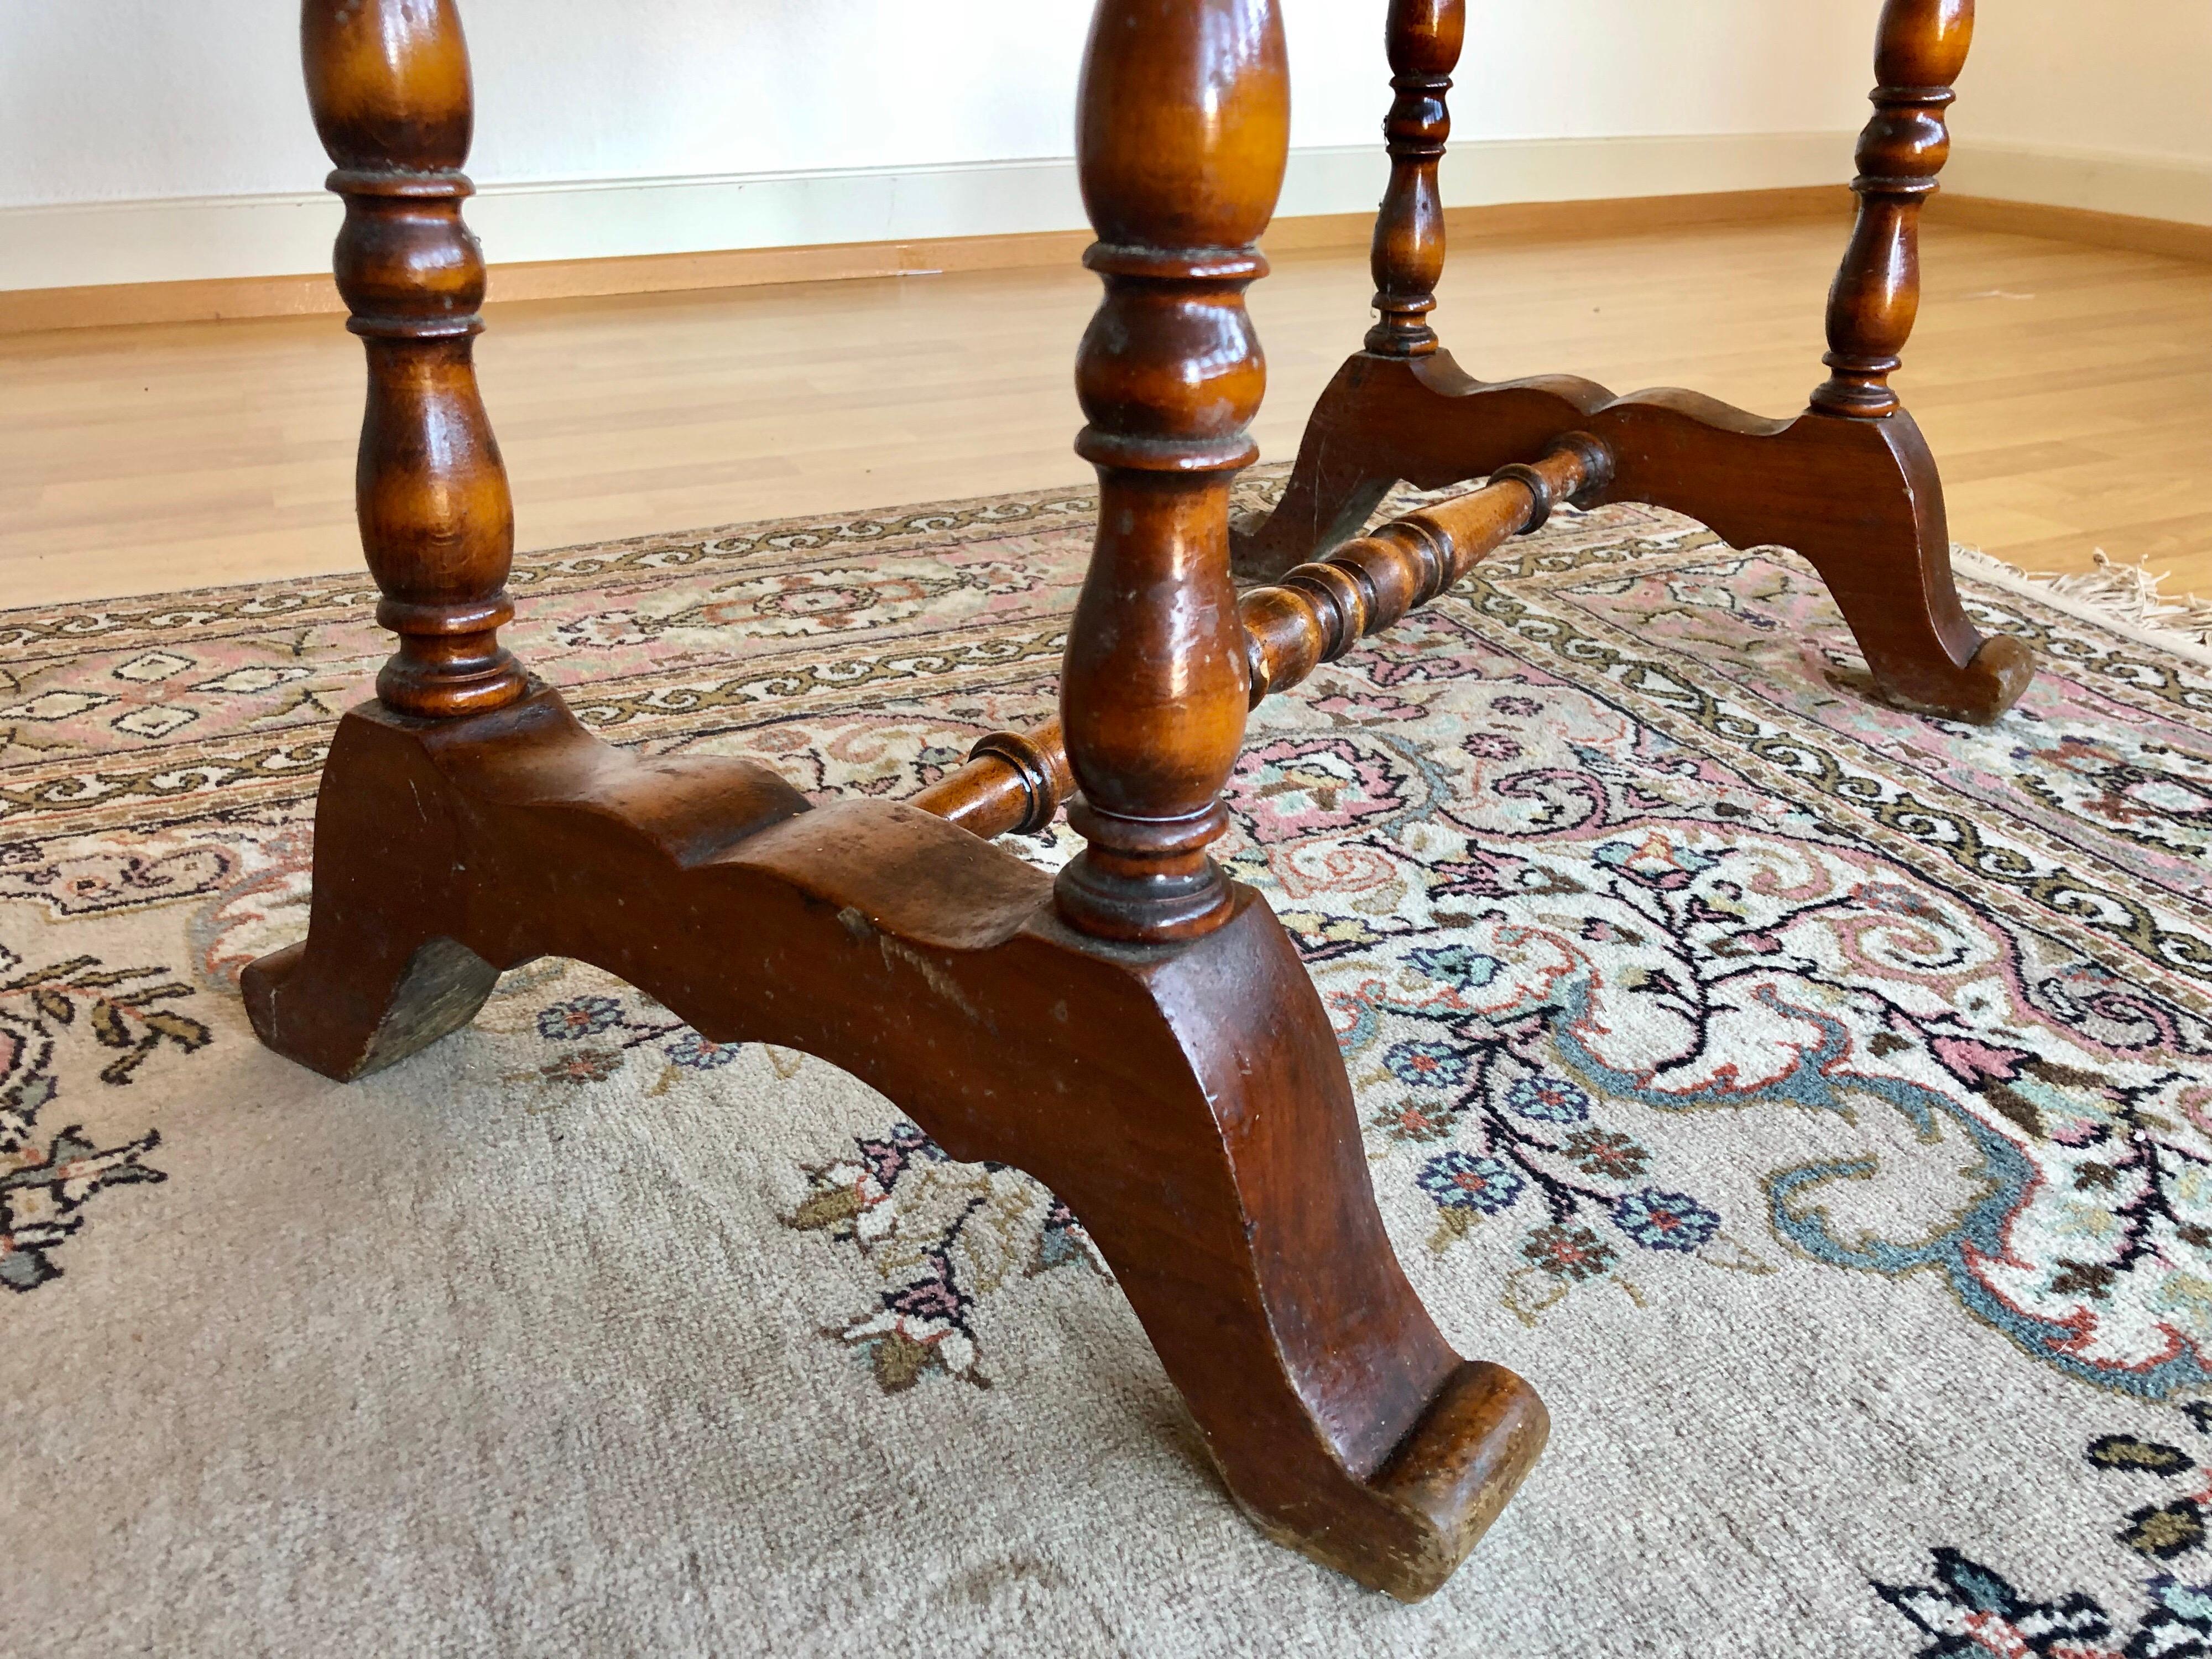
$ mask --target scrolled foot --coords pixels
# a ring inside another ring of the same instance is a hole
[[[1369,1532],[1340,1528],[1300,1535],[1279,1531],[1261,1514],[1255,1517],[1272,1536],[1368,1586],[1409,1603],[1424,1600],[1443,1586],[1468,1557],[1537,1462],[1549,1435],[1549,1414],[1534,1389],[1516,1374],[1495,1364],[1469,1361],[1455,1370],[1405,1440],[1368,1484],[1377,1502],[1377,1524]]]
[[[1991,725],[2017,702],[2033,679],[2038,666],[2032,649],[2015,635],[1986,635],[1965,667],[1945,674],[1925,661],[1888,664],[1888,674],[1869,674],[1863,689],[1874,698],[1905,711],[1976,725]]]
[[[1197,1422],[1232,1497],[1272,1537],[1375,1589],[1410,1601],[1431,1595],[1460,1565],[1536,1462],[1549,1419],[1533,1388],[1503,1366],[1462,1360],[1436,1329],[1393,1254],[1375,1203],[1355,1108],[1328,1018],[1288,937],[1256,894],[1236,887],[1234,918],[1214,934],[1145,957],[1107,956],[1055,926],[1030,931],[1066,963],[1050,980],[1083,984],[1097,1028],[1122,1033],[1112,1076],[1099,1073],[1085,1036],[1053,1069],[1082,1076],[1091,1133],[1117,1150],[1111,1167],[1090,1156],[1064,1164],[1050,1146],[1015,1158],[1058,1190],[1092,1231]]]
[[[265,1047],[338,1082],[351,1081],[396,1063],[470,1023],[495,986],[499,970],[451,939],[428,939],[406,955],[395,974],[357,956],[313,954],[303,941],[248,963],[241,976],[241,993],[256,1033]]]

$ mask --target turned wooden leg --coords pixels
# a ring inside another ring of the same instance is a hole
[[[1811,394],[1813,409],[1868,419],[1891,415],[1902,406],[1888,382],[1917,319],[1920,289],[1918,229],[1923,203],[1934,193],[1950,146],[1945,112],[1956,98],[1952,86],[1966,63],[1972,33],[1973,0],[1887,0],[1881,20],[1875,63],[1875,114],[1862,135],[1856,155],[1858,206],[1854,229],[1831,290],[1826,325],[1832,376]]]
[[[1194,937],[1227,920],[1230,890],[1205,849],[1228,823],[1219,795],[1241,747],[1248,696],[1245,659],[1228,561],[1228,495],[1233,475],[1257,457],[1246,427],[1259,406],[1266,374],[1243,295],[1267,267],[1255,245],[1273,214],[1288,157],[1288,77],[1280,24],[1272,0],[1100,0],[1085,59],[1076,136],[1084,196],[1098,237],[1084,262],[1103,279],[1104,298],[1078,353],[1077,386],[1087,422],[1076,447],[1100,474],[1099,529],[1065,653],[1060,703],[1068,760],[1081,796],[1069,817],[1088,843],[1058,882],[1060,908],[1074,926],[1103,937],[1143,941]]]
[[[302,12],[303,58],[313,118],[335,167],[328,186],[344,198],[347,216],[335,249],[336,280],[367,350],[368,389],[356,477],[357,512],[367,561],[383,595],[378,621],[398,635],[398,649],[379,676],[378,692],[388,708],[441,717],[488,711],[522,695],[523,672],[496,641],[496,629],[513,617],[504,585],[512,556],[513,514],[506,475],[477,386],[471,351],[486,281],[481,249],[461,220],[460,204],[473,188],[462,172],[472,135],[472,91],[465,46],[452,0],[307,1]]]
[[[513,551],[513,512],[507,477],[477,384],[471,353],[485,285],[485,263],[459,212],[473,186],[461,172],[472,139],[472,87],[465,39],[452,0],[305,0],[301,15],[302,60],[313,119],[335,167],[327,182],[347,208],[334,252],[335,278],[367,353],[368,394],[356,468],[356,507],[365,557],[382,595],[377,620],[399,637],[376,683],[384,708],[429,722],[489,714],[512,705],[525,694],[526,675],[495,633],[514,614],[504,588]],[[490,992],[495,974],[441,941],[362,937],[314,949],[310,971],[322,997],[374,1010],[376,1025],[347,1072],[407,1051],[469,1022]],[[411,827],[404,814],[387,825],[370,824],[334,755],[319,803],[318,843],[329,847],[362,832],[404,848]],[[274,964],[296,973],[309,946],[302,945],[246,969],[248,999],[260,1003]],[[420,881],[422,871],[395,860],[394,880]],[[316,907],[326,911],[325,882],[318,880]]]
[[[1231,886],[1204,850],[1227,823],[1218,792],[1236,762],[1251,691],[1246,641],[1228,568],[1228,484],[1255,453],[1246,429],[1264,391],[1264,369],[1243,292],[1266,268],[1254,245],[1273,213],[1288,153],[1287,72],[1275,0],[1100,0],[1086,57],[1078,132],[1079,166],[1098,240],[1085,261],[1104,279],[1105,297],[1078,357],[1078,386],[1088,422],[1077,447],[1100,471],[1099,532],[1066,647],[1060,704],[1067,761],[1081,797],[1069,816],[1088,844],[1057,881],[1057,912],[1077,933],[1151,947],[1159,981],[1189,987],[1171,1022],[1211,1104],[1189,1140],[1156,1148],[1121,1202],[1105,1206],[1102,1249],[1133,1219],[1148,1235],[1128,1291],[1237,1499],[1281,1540],[1401,1596],[1425,1595],[1452,1571],[1530,1465],[1546,1431],[1541,1404],[1511,1372],[1459,1360],[1407,1286],[1376,1214],[1348,1085],[1322,1011],[1285,936],[1254,893]],[[1195,1172],[1227,1152],[1228,1183],[1201,1199]],[[1099,999],[1091,1011],[1105,1031],[1136,1030]],[[1062,1194],[1088,1217],[1079,1187]]]
[[[1383,126],[1392,174],[1376,217],[1370,258],[1377,320],[1352,364],[1377,363],[1401,371],[1439,351],[1438,337],[1429,321],[1447,252],[1438,173],[1450,131],[1448,95],[1465,37],[1465,0],[1391,0],[1385,33],[1395,99]],[[1281,502],[1261,526],[1233,538],[1231,562],[1238,576],[1267,580],[1357,535],[1398,478],[1385,459],[1358,443],[1340,453],[1332,441],[1341,422],[1328,418],[1340,397],[1333,386],[1317,405]],[[1505,459],[1528,459],[1534,449]]]
[[[947,811],[1042,822],[1073,775],[1089,848],[1059,881],[917,806],[860,799],[817,808],[764,768],[730,759],[642,760],[601,744],[496,647],[509,524],[505,486],[466,361],[482,268],[455,210],[467,131],[466,60],[447,0],[311,0],[306,33],[311,88],[350,215],[339,261],[370,356],[372,397],[360,472],[364,539],[401,647],[379,694],[343,719],[321,783],[309,937],[248,967],[242,988],[256,1030],[272,1048],[338,1079],[394,1064],[468,1021],[501,971],[545,954],[581,958],[623,975],[718,1042],[763,1041],[817,1054],[890,1096],[957,1158],[1005,1160],[1042,1178],[1084,1218],[1188,1403],[1233,1496],[1271,1535],[1376,1588],[1414,1600],[1443,1584],[1533,1466],[1547,1426],[1529,1386],[1501,1366],[1462,1360],[1435,1328],[1393,1255],[1373,1198],[1352,1099],[1328,1018],[1288,936],[1255,892],[1228,883],[1207,858],[1257,659],[1269,681],[1291,677],[1420,599],[1598,465],[1596,449],[1565,450],[1476,507],[1346,557],[1302,602],[1267,602],[1267,649],[1249,644],[1226,574],[1226,495],[1264,377],[1241,297],[1282,173],[1287,132],[1282,40],[1273,0],[1100,0],[1085,71],[1081,148],[1107,299],[1081,352],[1085,451],[1103,478],[1103,522],[1066,659],[1063,746],[1053,732],[990,739]]]
[[[1324,562],[1292,569],[1280,584],[1249,586],[1238,597],[1252,705],[1303,683],[1316,670],[1448,591],[1505,541],[1540,528],[1556,506],[1599,489],[1613,468],[1610,450],[1586,434],[1563,438],[1534,465],[1503,466],[1489,483],[1401,517],[1341,546]],[[975,744],[968,763],[911,797],[910,803],[987,840],[1013,832],[1031,833],[1050,823],[1074,791],[1060,725],[1055,719],[1028,732],[996,732]]]
[[[1365,338],[1366,350],[1380,356],[1413,359],[1437,350],[1438,337],[1428,321],[1444,265],[1446,237],[1437,173],[1451,128],[1447,98],[1464,38],[1464,0],[1392,0],[1385,33],[1395,97],[1383,128],[1393,171],[1378,212],[1370,259],[1378,319]]]
[[[1974,0],[1887,0],[1881,19],[1875,60],[1875,113],[1858,146],[1856,225],[1831,292],[1827,319],[1829,378],[1810,397],[1814,415],[1858,422],[1910,424],[1889,380],[1917,319],[1920,292],[1918,224],[1950,149],[1946,114],[1972,41]],[[1917,532],[1876,538],[1824,561],[1808,549],[1866,654],[1877,690],[1909,708],[1977,720],[1994,720],[2024,691],[2034,672],[2032,653],[2014,637],[1984,640],[1964,616],[1954,586],[1940,480],[1917,428],[1889,446],[1906,457],[1907,484],[1918,506]]]

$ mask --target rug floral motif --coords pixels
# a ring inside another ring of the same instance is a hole
[[[1109,1273],[1096,1247],[1067,1206],[1020,1172],[1000,1164],[962,1164],[952,1161],[917,1127],[902,1121],[879,1137],[860,1137],[848,1158],[805,1169],[810,1190],[784,1220],[795,1230],[818,1231],[856,1248],[886,1281],[879,1304],[824,1332],[865,1355],[879,1385],[889,1394],[909,1388],[931,1370],[987,1388],[973,1318],[975,1309],[1017,1273],[1029,1276],[1069,1266]]]
[[[89,955],[30,967],[0,943],[0,1285],[20,1293],[35,1289],[59,1274],[53,1252],[84,1223],[81,1210],[94,1195],[109,1187],[167,1178],[143,1160],[161,1144],[158,1128],[105,1148],[86,1137],[81,1123],[52,1131],[40,1123],[62,1091],[58,1074],[66,1069],[80,1080],[88,1071],[95,1089],[128,1086],[149,1055],[165,1044],[191,1054],[210,1042],[210,1030],[176,1006],[196,992],[160,967],[111,967]],[[64,1053],[72,1041],[99,1066],[66,1066]]]
[[[1797,1261],[1893,1289],[1938,1284],[1960,1327],[1987,1329],[2082,1396],[2156,1408],[2201,1435],[2212,1315],[2212,667],[1993,579],[1965,584],[1978,623],[2025,636],[2044,668],[2020,708],[1985,730],[1893,712],[1863,696],[1863,672],[1820,583],[1789,554],[1735,550],[1671,514],[1620,506],[1573,516],[1504,550],[1458,591],[1256,714],[1228,793],[1234,826],[1217,854],[1276,907],[1315,973],[1352,1073],[1384,1212],[1422,1291],[1540,1329],[1601,1298],[1732,1297]],[[234,1003],[242,964],[303,931],[313,786],[336,714],[361,695],[382,651],[364,578],[0,613],[0,1286],[35,1298],[79,1295],[76,1243],[127,1206],[143,1237],[162,1228],[161,1148],[180,1133],[143,1079],[250,1041]],[[958,765],[976,736],[1047,714],[1094,502],[1069,492],[565,550],[518,561],[511,644],[607,739],[651,754],[721,751],[763,759],[810,793],[902,797]],[[849,1353],[848,1381],[884,1397],[997,1382],[993,1352],[1041,1275],[1110,1291],[1110,1273],[1076,1216],[1018,1170],[955,1164],[890,1105],[874,1127],[787,1161],[779,1215],[850,1284],[811,1339]],[[2177,1577],[2205,1543],[2204,1449],[2115,1431],[2083,1454],[2126,1508],[2115,1546],[2146,1566],[2134,1607],[2012,1578],[1978,1540],[1918,1540],[1926,1582],[1862,1581],[1890,1623],[1880,1652],[2172,1656],[2212,1650],[2212,1589]],[[510,975],[486,1018],[507,1087],[535,1102],[720,1087],[740,1050],[708,1042],[643,995],[583,969],[540,964]],[[1066,826],[1006,844],[1050,868],[1073,851]]]
[[[1978,1654],[2033,1655],[2042,1659],[2199,1659],[2212,1650],[2212,1583],[2189,1583],[2172,1568],[2201,1574],[2211,1563],[2203,1559],[2212,1485],[2197,1457],[2176,1444],[2120,1433],[2099,1436],[2086,1445],[2081,1457],[2091,1468],[2116,1476],[2113,1508],[2151,1487],[2146,1500],[2130,1508],[2113,1525],[2112,1540],[2142,1564],[2143,1613],[2130,1629],[2091,1594],[2077,1590],[2042,1601],[2015,1588],[2002,1573],[1956,1547],[1937,1547],[1931,1553],[1930,1583],[1877,1584],[1878,1593],[1929,1638],[1916,1659],[1969,1659]],[[2183,1418],[2200,1453],[2211,1408],[2200,1401]]]

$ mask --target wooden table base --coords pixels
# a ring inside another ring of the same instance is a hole
[[[1379,1218],[1347,1075],[1319,996],[1267,902],[1211,860],[1249,706],[1443,592],[1489,550],[1567,500],[1642,499],[1681,507],[1739,543],[1781,540],[1811,557],[1832,584],[1887,695],[1948,714],[1991,719],[2027,682],[2024,650],[1975,635],[1953,592],[1933,464],[1886,384],[1911,318],[1912,214],[1942,156],[1941,111],[1963,49],[1965,0],[1889,0],[1878,118],[1863,152],[1864,211],[1831,312],[1832,378],[1796,422],[1760,422],[1685,392],[1618,398],[1577,380],[1481,386],[1453,367],[1425,322],[1443,252],[1433,182],[1462,0],[1395,0],[1392,192],[1377,229],[1378,325],[1322,401],[1286,502],[1245,553],[1282,584],[1237,594],[1227,509],[1266,376],[1244,301],[1288,156],[1287,70],[1276,0],[1097,0],[1079,112],[1077,149],[1104,298],[1076,358],[1084,453],[1100,474],[1098,536],[1070,631],[1056,724],[985,739],[969,767],[905,805],[859,799],[813,807],[769,770],[738,760],[643,760],[599,744],[500,642],[513,532],[508,486],[472,368],[484,263],[461,217],[473,100],[454,0],[303,0],[309,100],[348,210],[335,266],[369,367],[356,495],[364,550],[398,645],[369,702],[342,720],[322,777],[309,936],[246,969],[243,992],[257,1031],[272,1049],[341,1080],[395,1063],[468,1023],[505,969],[547,954],[590,961],[641,988],[716,1042],[764,1041],[819,1054],[889,1096],[957,1159],[1001,1159],[1042,1179],[1083,1218],[1189,1407],[1232,1494],[1269,1534],[1376,1588],[1415,1600],[1443,1584],[1530,1470],[1548,1431],[1537,1395],[1511,1371],[1455,1353],[1410,1288]],[[1486,473],[1488,487],[1297,563],[1356,530],[1394,478],[1434,485]],[[1064,803],[1086,848],[1053,879],[984,838],[1048,822]]]
[[[1392,1255],[1373,1196],[1354,1104],[1328,1016],[1288,937],[1258,895],[1234,885],[1228,921],[1190,943],[1121,944],[1076,933],[1055,914],[1051,879],[1013,855],[914,806],[856,799],[816,809],[766,769],[740,760],[639,761],[590,737],[542,684],[507,708],[453,720],[421,720],[367,703],[344,717],[326,767],[317,823],[313,915],[307,939],[250,966],[244,987],[254,1027],[270,1048],[341,1080],[392,1064],[470,1022],[502,969],[550,954],[592,962],[642,988],[715,1042],[763,1041],[822,1056],[885,1094],[959,1160],[1001,1159],[1038,1176],[1083,1218],[1189,1407],[1233,1496],[1270,1534],[1374,1587],[1417,1600],[1448,1578],[1536,1461],[1548,1423],[1534,1390],[1501,1366],[1462,1361],[1437,1333]]]
[[[1812,410],[1793,419],[1759,418],[1691,392],[1662,389],[1618,399],[1595,382],[1564,376],[1483,384],[1441,350],[1413,358],[1354,355],[1322,393],[1282,502],[1236,550],[1239,575],[1270,579],[1357,534],[1395,483],[1437,489],[1532,459],[1560,436],[1578,431],[1601,440],[1613,458],[1613,481],[1584,501],[1642,501],[1687,514],[1740,548],[1778,544],[1797,551],[1817,568],[1861,646],[1877,694],[1912,711],[1984,724],[1998,717],[2022,695],[2035,672],[2032,653],[2009,635],[1984,639],[1965,615],[1954,583],[1940,480],[1924,441],[1908,412],[1864,421]]]
[[[1210,859],[1249,704],[1439,592],[1476,557],[1602,472],[1602,446],[1576,439],[1452,513],[1407,522],[1240,605],[1229,575],[1228,497],[1266,378],[1244,303],[1288,155],[1287,70],[1275,0],[1098,0],[1079,118],[1079,153],[1105,297],[1077,360],[1087,425],[1078,444],[1101,475],[1100,530],[1063,665],[1060,721],[1031,737],[1002,733],[923,805],[859,799],[814,807],[769,770],[737,760],[642,760],[601,744],[504,647],[512,502],[472,366],[484,264],[461,218],[472,107],[467,57],[453,0],[303,0],[309,100],[348,210],[335,266],[369,367],[356,495],[364,550],[398,645],[369,702],[342,720],[321,779],[309,936],[247,968],[243,993],[257,1031],[271,1049],[341,1080],[395,1063],[468,1023],[504,969],[546,954],[587,960],[642,988],[714,1041],[767,1041],[823,1056],[890,1096],[957,1159],[1002,1159],[1042,1178],[1083,1218],[1196,1419],[1231,1492],[1272,1536],[1393,1595],[1419,1599],[1449,1577],[1534,1463],[1548,1427],[1534,1391],[1503,1367],[1464,1360],[1440,1337],[1394,1256],[1374,1199],[1352,1097],[1329,1020],[1291,943],[1262,899]],[[1063,802],[1089,845],[1055,881],[982,837],[1050,817]]]
[[[1487,385],[1464,373],[1441,348],[1429,320],[1445,254],[1437,173],[1450,125],[1444,100],[1462,44],[1465,0],[1394,0],[1387,33],[1397,96],[1386,126],[1394,167],[1374,241],[1376,324],[1319,400],[1280,507],[1235,550],[1239,575],[1269,579],[1355,535],[1395,482],[1437,489],[1529,459],[1570,430],[1593,434],[1613,451],[1615,474],[1597,500],[1645,501],[1688,514],[1740,547],[1778,544],[1799,552],[1819,570],[1862,648],[1876,695],[1906,709],[1983,724],[1996,719],[2021,696],[2034,673],[2031,653],[2011,637],[1984,640],[1964,613],[1954,586],[1940,477],[1922,435],[1887,383],[1917,313],[1917,216],[1948,152],[1945,111],[1972,38],[1972,0],[1887,0],[1876,53],[1875,115],[1860,144],[1859,219],[1830,298],[1828,379],[1796,419],[1759,418],[1693,392],[1668,389],[1618,398],[1597,384],[1565,375]]]

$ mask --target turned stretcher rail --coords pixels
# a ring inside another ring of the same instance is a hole
[[[1249,589],[1238,601],[1245,640],[1251,706],[1304,681],[1314,671],[1454,587],[1477,563],[1515,536],[1540,529],[1556,504],[1601,489],[1612,473],[1612,454],[1595,438],[1574,433],[1559,441],[1534,464],[1501,468],[1483,488],[1401,517],[1342,546],[1325,560],[1295,567],[1277,584]],[[910,803],[985,839],[1042,830],[1051,823],[1074,788],[1060,721],[1054,720],[1027,733],[996,732],[977,742],[966,765],[913,797]]]

